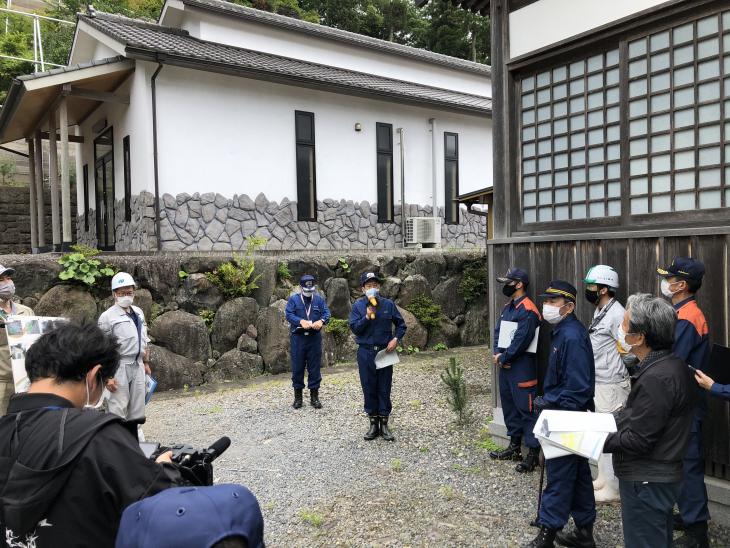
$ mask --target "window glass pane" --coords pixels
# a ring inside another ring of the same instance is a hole
[[[675,210],[687,210],[695,208],[695,194],[692,192],[688,193],[680,193],[675,195]]]
[[[540,208],[538,211],[538,221],[542,222],[549,221],[553,220],[552,213],[552,209],[551,207],[548,207],[544,208]]]
[[[561,171],[555,172],[554,177],[554,184],[556,187],[563,186],[567,186],[569,181],[568,172],[566,169],[565,171]]]
[[[531,174],[535,172],[535,161],[533,160],[527,160],[523,161],[523,173],[527,174]]]
[[[670,81],[669,72],[663,72],[655,75],[651,77],[651,91],[656,92],[665,90],[669,89],[670,85]]]
[[[720,85],[719,81],[705,83],[698,86],[698,98],[699,102],[703,102],[720,99]]]
[[[721,207],[721,194],[720,190],[715,190],[713,191],[705,191],[699,193],[699,208],[702,209],[718,208]]]
[[[674,71],[674,85],[677,86],[685,85],[694,82],[694,67],[688,66]]]
[[[651,117],[651,131],[654,133],[666,131],[670,129],[670,114],[664,114]]]
[[[554,214],[556,221],[565,220],[569,220],[569,206],[565,205],[563,206],[556,206]]]
[[[565,98],[567,95],[567,85],[565,84],[561,84],[559,85],[554,87],[553,90],[553,99],[556,100]]]
[[[675,174],[674,181],[674,187],[675,191],[678,190],[694,189],[695,185],[695,175],[693,171],[691,172],[684,172]]]
[[[562,118],[554,121],[553,126],[554,130],[554,134],[558,134],[567,133],[568,129],[568,123],[567,118]]]
[[[651,97],[651,111],[655,112],[667,110],[670,108],[670,94],[668,93],[658,95]]]
[[[656,213],[667,212],[671,211],[671,195],[665,195],[663,196],[656,196],[652,197],[652,213]]]
[[[523,218],[525,223],[532,223],[536,222],[536,213],[535,209],[525,209],[523,213]]]
[[[567,67],[563,66],[561,67],[555,68],[553,71],[553,81],[556,82],[560,82],[565,80],[567,76]]]
[[[668,171],[670,170],[670,158],[669,154],[652,156],[651,167],[653,173]]]
[[[597,203],[591,203],[589,206],[589,216],[592,218],[602,217],[605,216],[605,207],[603,202],[599,202]]]
[[[719,124],[712,126],[708,126],[699,128],[699,144],[702,145],[716,143],[720,142],[721,138],[721,133]]]
[[[698,80],[703,80],[718,77],[720,73],[720,63],[719,59],[715,59],[698,64]]]
[[[538,138],[549,137],[551,134],[551,127],[550,123],[543,123],[538,125],[538,129],[537,134]]]
[[[698,58],[703,58],[708,57],[719,54],[719,38],[713,38],[699,42],[697,46],[698,50]]]
[[[558,117],[567,116],[567,101],[560,101],[553,104],[553,116]]]
[[[579,150],[571,152],[571,166],[583,166],[585,163],[585,150]]]
[[[522,148],[522,151],[523,157],[531,157],[535,155],[535,147],[534,143],[529,143],[531,144],[524,144]]]
[[[676,44],[692,40],[693,38],[693,24],[689,23],[673,29],[673,38],[674,44]]]
[[[704,148],[699,150],[699,165],[704,166],[720,164],[721,151],[720,147],[713,147],[709,148]]]
[[[646,58],[642,58],[636,60],[629,63],[629,77],[632,78],[640,76],[646,75],[647,71],[647,63]]]
[[[582,219],[586,218],[586,208],[585,204],[575,204],[571,206],[571,219]]]
[[[621,189],[620,182],[612,182],[607,184],[607,193],[608,197],[619,197],[621,193]]]
[[[671,182],[670,175],[665,175],[653,176],[651,181],[652,193],[656,193],[669,192],[671,189]]]
[[[687,110],[675,111],[674,114],[674,124],[675,128],[683,127],[694,124],[694,109],[685,109]]]
[[[568,141],[567,136],[562,136],[564,137],[559,137],[554,140],[554,150],[557,151],[562,151],[566,150],[568,145]]]
[[[523,178],[523,189],[526,190],[535,190],[536,180],[534,176],[527,176]]]
[[[599,69],[603,67],[603,55],[599,54],[591,57],[587,60],[588,72],[592,72]]]
[[[607,145],[606,154],[607,160],[615,160],[619,159],[620,155],[620,146],[617,144]]]
[[[661,70],[665,70],[669,68],[670,64],[670,59],[669,52],[653,55],[651,58],[651,71],[654,72]]]
[[[646,194],[648,191],[648,179],[644,177],[642,178],[638,178],[632,179],[630,185],[630,189],[631,195],[637,195]]]
[[[694,151],[687,151],[681,152],[674,153],[674,159],[675,169],[680,169],[693,168],[695,163],[694,158]]]
[[[677,108],[690,105],[694,103],[694,88],[685,88],[687,89],[678,90],[674,92],[674,107]]]
[[[535,130],[534,126],[530,126],[532,127],[523,128],[522,133],[522,137],[523,141],[533,140],[535,137]]]
[[[598,166],[589,167],[588,180],[590,182],[602,181],[605,180],[603,164]]]
[[[611,163],[606,165],[607,174],[606,177],[608,179],[618,179],[620,176],[620,163]]]
[[[552,187],[552,177],[550,173],[547,173],[539,175],[538,180],[538,189],[544,189]]]
[[[550,82],[550,73],[548,72],[544,72],[537,75],[537,86],[539,87],[543,87],[549,84]]]
[[[702,106],[698,108],[698,123],[705,123],[710,122],[721,119],[720,110],[720,104],[713,104]]]
[[[571,95],[582,94],[585,88],[584,79],[580,79],[571,81],[569,87]]]
[[[563,188],[555,191],[555,202],[557,203],[561,203],[568,202],[569,200],[569,189],[567,188]]]
[[[630,162],[630,173],[633,177],[633,175],[639,175],[646,174],[648,169],[648,163],[646,158],[640,158],[638,159],[632,159]]]
[[[583,129],[585,128],[585,119],[583,115],[579,115],[577,116],[572,116],[570,119],[570,127],[571,131]]]
[[[693,61],[693,45],[689,45],[678,48],[675,48],[673,52],[674,60],[674,66],[679,65]]]
[[[606,53],[606,66],[609,67],[617,65],[619,62],[619,52],[617,48],[616,50],[612,50]]]
[[[650,37],[650,49],[652,52],[669,47],[669,31],[665,31],[654,35]]]
[[[598,73],[588,77],[588,90],[592,91],[603,87],[603,73]]]
[[[523,203],[524,207],[535,206],[536,204],[536,194],[533,192],[526,192],[523,196]]]
[[[582,96],[574,98],[570,99],[570,112],[572,113],[583,112],[585,109],[585,98]]]
[[[643,155],[647,153],[648,149],[647,148],[647,139],[635,139],[630,142],[630,155],[633,156]]]
[[[668,151],[670,148],[670,135],[661,135],[652,137],[651,142],[651,147],[653,152],[657,152]]]
[[[539,144],[538,145],[537,150],[539,155],[549,154],[551,151],[551,141],[549,140],[542,140],[537,143]]]
[[[544,104],[549,102],[550,100],[550,90],[551,89],[547,88],[546,89],[538,91],[537,96],[538,105],[539,104]]]
[[[642,55],[646,53],[647,49],[646,39],[644,38],[631,42],[629,45],[629,56],[633,58]]]
[[[613,104],[619,102],[619,89],[620,88],[616,87],[606,89],[606,104]]]
[[[549,157],[543,157],[538,159],[538,167],[537,167],[539,172],[548,171],[551,169],[551,158]]]
[[[630,102],[630,109],[629,111],[630,117],[634,117],[646,115],[647,111],[647,99],[639,99]]]
[[[591,109],[603,106],[604,102],[603,97],[603,92],[596,92],[588,95],[588,108]]]
[[[629,132],[631,137],[642,135],[646,134],[647,130],[647,119],[638,119],[630,123],[630,127]]]
[[[584,186],[580,186],[578,187],[573,187],[571,190],[571,198],[573,202],[585,201],[586,195],[586,190]]]
[[[571,148],[577,148],[585,146],[585,134],[581,132],[571,135]]]
[[[522,90],[525,91],[529,91],[533,89],[534,89],[534,77],[530,77],[522,80]]]
[[[548,105],[549,106],[540,107],[537,112],[537,120],[539,121],[543,121],[549,119],[551,115],[550,110],[550,106]]]
[[[586,176],[585,169],[581,168],[582,169],[575,169],[571,170],[571,184],[575,184],[584,183],[586,180]]]
[[[726,122],[725,124],[724,135],[726,141],[730,141],[730,122]],[[728,159],[729,161],[730,159],[730,158]]]
[[[620,118],[620,111],[619,107],[611,107],[606,109],[606,122],[608,123],[619,122]]]
[[[588,123],[589,127],[600,126],[604,124],[603,110],[598,110],[588,114]]]
[[[526,125],[534,123],[534,110],[530,109],[522,111],[522,121],[523,125]]]
[[[591,145],[599,144],[604,142],[603,133],[603,129],[593,129],[588,132],[588,144]]]
[[[619,82],[619,72],[618,68],[610,70],[606,72],[606,86],[617,85]]]
[[[636,97],[642,95],[646,95],[647,91],[646,79],[641,79],[631,82],[629,85],[629,93],[630,97]]]
[[[613,200],[608,202],[608,216],[611,217],[619,216],[621,213],[621,202],[618,200]]]
[[[554,157],[554,167],[557,171],[557,169],[563,169],[568,167],[568,154],[559,154]]]
[[[591,164],[604,161],[604,152],[603,147],[595,147],[589,149],[588,154],[588,160],[589,164]]]
[[[716,14],[712,16],[704,19],[699,20],[697,23],[697,33],[698,37],[701,37],[716,33],[718,32],[718,18]]]
[[[539,204],[542,205],[548,205],[552,204],[552,191],[550,190],[546,190],[538,193]]]
[[[708,170],[703,170],[699,172],[699,187],[703,188],[708,187],[713,187],[721,185],[721,169],[710,169]]]
[[[610,142],[611,141],[618,141],[620,138],[620,128],[617,124],[612,126],[608,126],[606,130],[606,140]]]
[[[522,98],[522,107],[525,108],[533,107],[534,105],[534,94],[530,93],[529,94],[523,95]]]

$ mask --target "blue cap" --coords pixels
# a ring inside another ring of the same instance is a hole
[[[501,277],[497,277],[497,281],[504,284],[510,281],[521,281],[525,285],[529,285],[529,279],[528,275],[526,271],[522,269],[512,267],[514,268],[509,268],[507,272]]]
[[[657,273],[663,277],[678,277],[699,282],[701,282],[705,273],[705,267],[702,262],[690,257],[675,257],[670,265],[666,269],[658,268]]]
[[[360,281],[360,286],[363,287],[368,281],[372,280],[376,281],[381,284],[382,278],[378,272],[365,272],[361,274]]]
[[[244,486],[233,484],[221,484],[216,486],[170,488],[128,506],[122,516],[116,541],[115,548],[208,548],[227,537],[243,536],[250,548],[264,547],[263,533],[264,525],[260,507],[254,495]]]
[[[300,286],[303,287],[313,287],[315,284],[315,277],[311,275],[307,274],[304,274],[300,279]]]
[[[542,298],[562,297],[572,302],[576,303],[576,296],[577,292],[575,287],[566,281],[559,280],[555,280],[550,282],[548,287],[543,294],[538,296]]]

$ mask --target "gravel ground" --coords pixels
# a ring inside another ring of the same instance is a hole
[[[392,428],[396,442],[362,440],[368,422],[362,411],[362,396],[356,369],[350,363],[326,371],[320,392],[324,408],[316,411],[306,401],[302,410],[292,410],[290,380],[285,376],[269,377],[245,386],[226,384],[217,387],[155,395],[149,406],[145,437],[165,443],[184,442],[203,447],[225,434],[231,438],[232,446],[214,465],[216,482],[244,483],[256,494],[265,516],[267,546],[475,546],[508,547],[521,546],[535,536],[537,530],[527,525],[535,515],[539,473],[524,476],[514,471],[514,463],[490,461],[488,454],[491,442],[484,429],[491,417],[489,368],[486,363],[487,348],[481,347],[420,354],[404,358],[394,373]],[[458,426],[446,400],[447,393],[438,376],[453,355],[463,367],[469,391],[472,420],[467,426]],[[596,538],[600,547],[621,547],[622,541],[619,505],[601,505],[596,526]],[[730,533],[713,527],[718,547],[720,538],[730,539]]]

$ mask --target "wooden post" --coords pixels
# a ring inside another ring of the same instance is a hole
[[[35,136],[35,148],[34,152],[35,170],[35,177],[37,208],[38,232],[38,249],[42,251],[45,246],[45,225],[44,227],[45,213],[43,187],[43,170],[42,147],[42,139],[40,130],[37,130]]]
[[[62,249],[67,251],[73,240],[71,216],[71,202],[70,185],[69,162],[69,145],[68,122],[67,97],[63,97],[60,104],[59,111],[59,120],[61,144],[61,187],[62,209]]]
[[[30,210],[30,221],[31,249],[32,253],[36,253],[38,246],[38,233],[37,208],[36,197],[35,174],[35,165],[34,142],[32,138],[26,139],[28,148],[29,170]]]
[[[51,215],[52,225],[53,247],[53,251],[60,251],[61,245],[60,214],[59,207],[58,168],[57,132],[56,119],[56,112],[54,109],[49,115],[48,121],[49,129],[49,177],[51,196]]]

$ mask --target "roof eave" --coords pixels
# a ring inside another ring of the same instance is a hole
[[[12,120],[15,113],[20,104],[22,98],[25,92],[25,88],[23,82],[16,78],[12,80],[12,82],[8,94],[0,112],[0,142],[4,142],[2,140],[6,131],[8,124]]]

